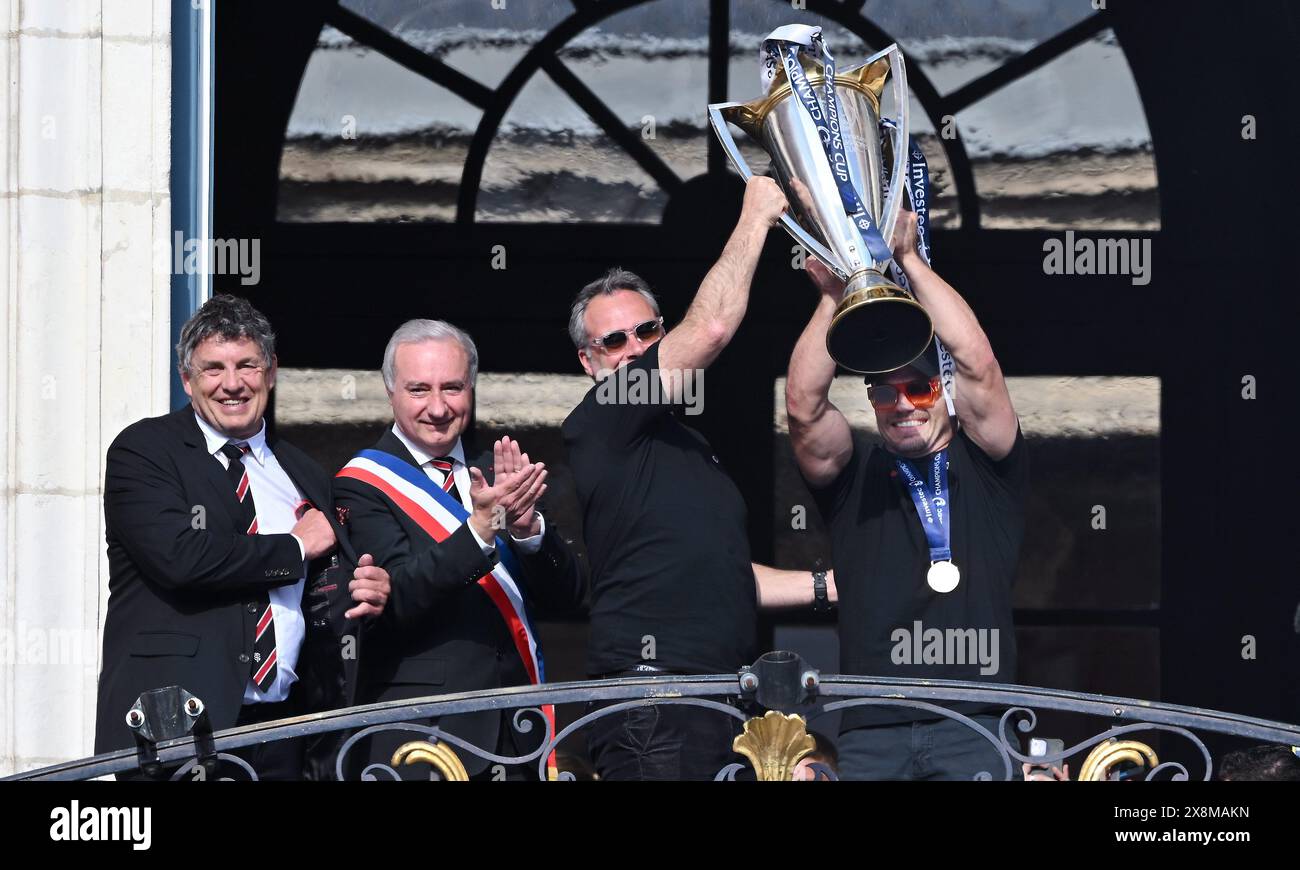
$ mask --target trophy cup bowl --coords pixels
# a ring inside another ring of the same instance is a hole
[[[854,221],[848,216],[817,131],[790,86],[785,70],[780,68],[766,97],[747,103],[709,104],[710,122],[733,166],[746,181],[754,175],[731,133],[729,123],[741,129],[767,152],[776,179],[790,202],[781,224],[797,240],[847,284],[828,331],[827,351],[843,368],[865,375],[900,369],[923,353],[934,335],[929,316],[908,292],[884,276],[885,262],[874,261]],[[892,45],[861,64],[834,76],[839,120],[850,177],[865,207],[870,211],[887,245],[891,245],[895,224],[906,193],[908,96],[902,54]],[[892,81],[898,117],[889,137],[881,136],[881,96],[888,81]],[[799,59],[820,102],[825,79],[821,65],[801,52]],[[887,193],[884,182],[887,158],[891,167]]]

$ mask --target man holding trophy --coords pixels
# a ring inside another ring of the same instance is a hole
[[[1010,593],[1023,536],[1027,468],[1025,444],[997,360],[971,309],[916,253],[915,217],[905,212],[896,229],[895,257],[956,364],[955,417],[947,415],[933,350],[904,368],[868,377],[867,398],[874,408],[882,446],[855,435],[828,395],[837,366],[826,351],[826,334],[842,292],[842,282],[817,262],[808,265],[822,298],[792,353],[785,394],[794,456],[830,529],[840,602],[841,669],[846,673],[931,679],[983,679],[1003,684],[1015,681],[1015,646]],[[966,726],[948,719],[918,720],[919,711],[876,707],[846,711],[840,737],[841,777],[847,779],[969,779],[984,770],[996,774],[1003,767],[991,744]],[[975,631],[995,647],[991,658],[932,656],[912,657],[913,633]],[[953,705],[996,734],[998,715]],[[930,524],[913,496],[929,500]]]
[[[928,174],[922,153],[907,137],[907,92],[902,57],[894,46],[839,76],[818,28],[792,24],[772,32],[761,49],[765,96],[750,103],[709,106],[714,127],[741,175],[752,175],[726,127],[732,122],[764,146],[793,209],[784,226],[818,258],[807,266],[822,296],[793,352],[788,373],[786,400],[793,453],[830,529],[840,606],[841,669],[845,673],[925,679],[974,679],[1008,684],[1016,679],[1011,589],[1023,536],[1027,472],[1025,443],[998,362],[970,306],[928,266]],[[846,779],[967,779],[1003,768],[991,742],[949,715],[874,704],[845,710],[840,741],[841,776]],[[857,436],[828,396],[838,365],[865,376],[883,445]],[[948,709],[996,732],[999,717],[977,705],[951,705]],[[887,80],[892,80],[896,119],[882,119],[881,100]],[[934,636],[970,643],[932,643]]]
[[[705,437],[679,419],[690,384],[722,353],[744,318],[754,273],[768,233],[788,205],[785,197],[771,179],[753,178],[747,183],[741,215],[724,251],[703,280],[683,320],[667,330],[649,285],[634,274],[617,268],[580,290],[571,308],[570,329],[580,363],[595,383],[561,427],[581,506],[592,581],[588,668],[592,676],[613,678],[734,672],[757,657],[757,609],[808,606],[830,609],[835,600],[834,578],[825,572],[781,570],[750,562],[745,501]],[[710,780],[735,757],[730,749],[740,727],[736,720],[715,710],[674,704],[635,707],[596,719],[588,726],[588,747],[601,780]],[[652,384],[643,394],[630,388],[636,383]]]

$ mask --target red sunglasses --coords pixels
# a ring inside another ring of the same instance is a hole
[[[910,404],[919,409],[927,409],[935,405],[942,393],[941,379],[937,376],[929,379],[918,379],[896,384],[885,384],[869,387],[867,393],[870,404],[877,409],[887,409],[895,407],[901,394],[906,396]]]

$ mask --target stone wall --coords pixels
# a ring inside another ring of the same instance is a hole
[[[0,775],[90,754],[100,648],[99,623],[108,594],[101,495],[105,449],[120,430],[138,418],[164,413],[168,407],[170,275],[154,255],[155,241],[166,242],[170,223],[170,4],[165,0],[84,0],[57,2],[0,1],[0,67],[6,75],[0,90],[0,253],[0,285],[6,316],[0,334],[0,456],[0,576]]]

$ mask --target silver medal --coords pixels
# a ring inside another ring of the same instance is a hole
[[[931,564],[927,574],[927,581],[929,586],[938,593],[949,593],[958,586],[960,579],[960,570],[950,561],[938,561]]]

